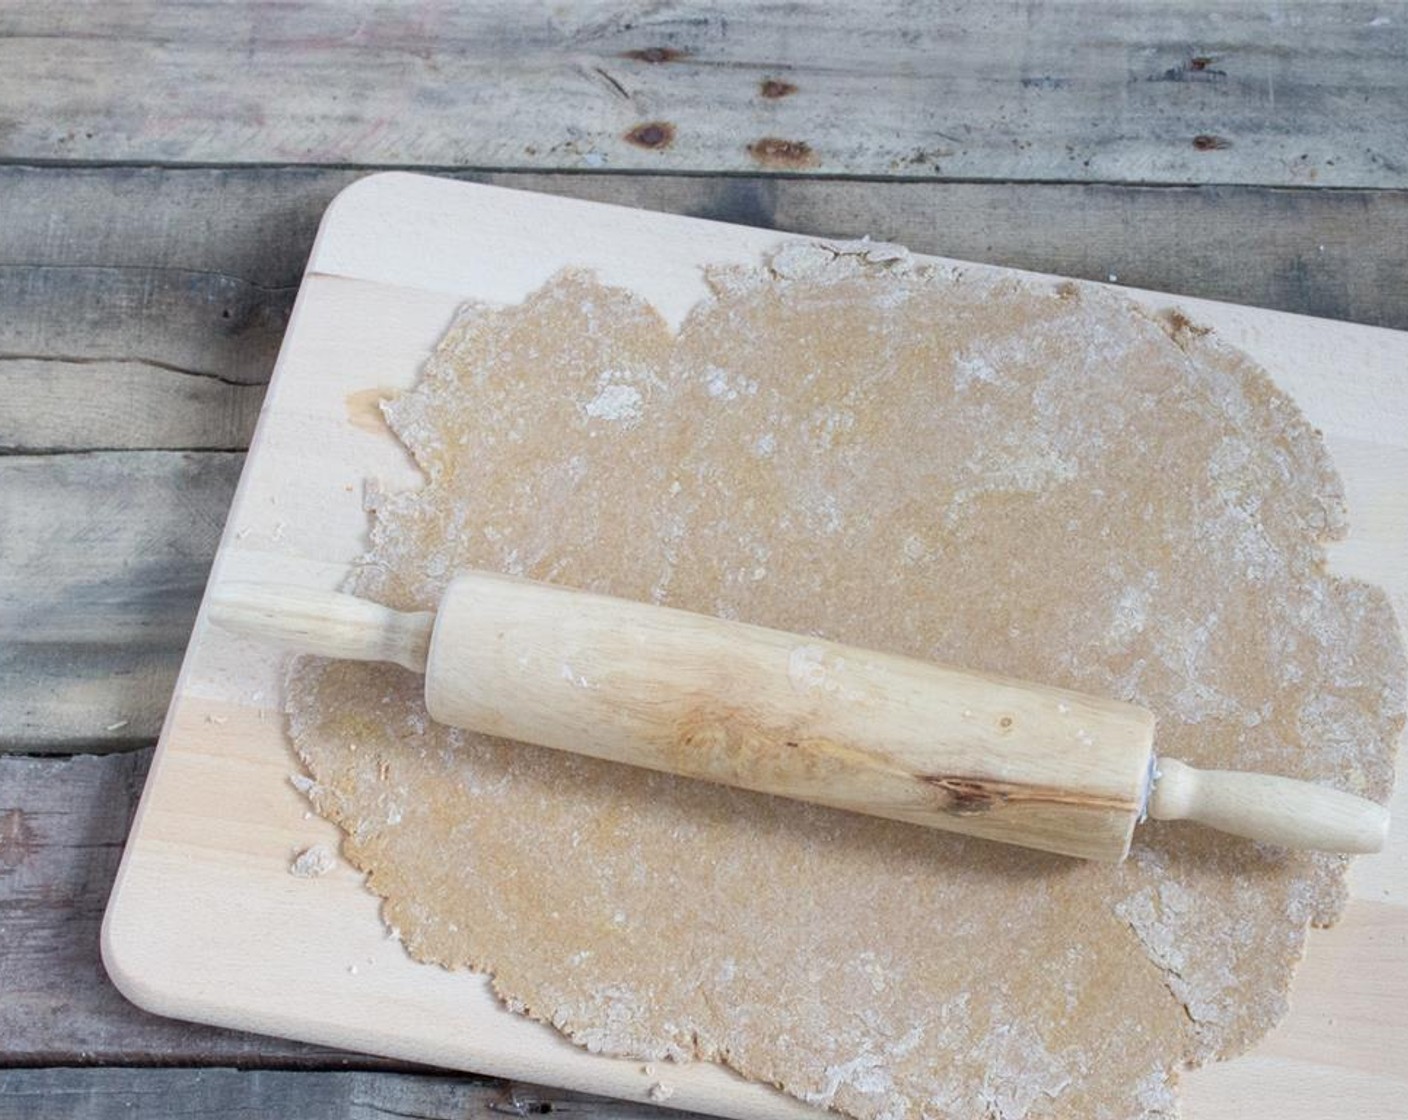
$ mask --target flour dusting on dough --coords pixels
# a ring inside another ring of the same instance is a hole
[[[454,571],[482,567],[808,634],[789,662],[796,688],[846,688],[820,638],[964,665],[1141,703],[1158,714],[1160,749],[1193,764],[1263,769],[1386,799],[1404,706],[1403,648],[1384,594],[1325,573],[1322,543],[1345,533],[1341,488],[1318,437],[1259,368],[1185,321],[1160,322],[1109,293],[927,265],[877,242],[789,242],[761,267],[712,270],[711,293],[674,334],[648,303],[582,272],[563,272],[515,307],[466,306],[428,364],[421,384],[383,409],[427,476],[420,490],[378,495],[369,550],[351,589],[401,609],[432,609]],[[419,961],[487,972],[508,1008],[550,1024],[584,1048],[646,1062],[708,1060],[860,1120],[1015,1120],[1170,1117],[1179,1069],[1245,1049],[1278,1020],[1309,923],[1332,921],[1343,900],[1344,860],[1257,846],[1182,824],[1145,823],[1124,865],[1087,864],[499,741],[430,722],[416,678],[393,667],[303,660],[290,677],[289,722],[315,807],[345,830],[343,853],[384,900],[383,916]]]
[[[628,384],[614,383],[607,381],[593,398],[582,407],[588,417],[634,424],[640,419],[643,409],[642,395],[638,389]]]

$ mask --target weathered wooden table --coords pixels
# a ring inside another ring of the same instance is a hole
[[[641,1114],[657,1109],[396,1066],[393,1062],[155,1019],[126,1004],[105,979],[96,949],[101,912],[316,223],[330,197],[365,170],[393,166],[782,229],[894,239],[921,251],[1408,329],[1408,3],[1193,3],[1156,9],[1097,0],[1059,5],[787,4],[338,4],[334,0],[187,5],[131,0],[89,5],[20,0],[0,8],[0,752],[0,1067],[0,1117],[142,1115],[461,1116],[479,1111]]]

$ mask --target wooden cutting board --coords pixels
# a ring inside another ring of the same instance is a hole
[[[280,653],[209,627],[198,618],[107,914],[102,950],[109,972],[129,999],[158,1014],[640,1100],[655,1081],[638,1063],[591,1056],[544,1027],[500,1009],[482,977],[415,964],[382,928],[375,899],[347,865],[309,881],[288,874],[294,853],[319,841],[336,851],[337,831],[310,813],[288,778],[299,770],[282,733]],[[409,386],[461,302],[515,303],[565,265],[585,266],[651,300],[673,324],[704,294],[701,264],[755,261],[787,235],[393,172],[362,179],[336,198],[322,223],[212,573],[212,580],[274,580],[336,589],[366,544],[363,482],[372,478],[389,490],[417,485],[418,473],[379,418],[379,396]],[[1337,929],[1312,934],[1287,1021],[1249,1055],[1186,1076],[1185,1114],[1194,1120],[1241,1116],[1251,1108],[1283,1118],[1395,1114],[1408,1090],[1408,784],[1401,781],[1389,851],[1357,861],[1351,877],[1353,900]],[[1388,587],[1401,618],[1408,618],[1408,334],[1124,289],[1124,294],[1152,308],[1177,306],[1259,360],[1324,433],[1347,487],[1353,538],[1332,550],[1332,567]],[[734,1117],[815,1116],[813,1110],[711,1065],[671,1068],[672,1105]]]

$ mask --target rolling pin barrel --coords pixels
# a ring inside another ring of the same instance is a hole
[[[436,613],[406,614],[337,593],[223,584],[211,597],[210,616],[216,623],[326,656],[391,661],[426,674],[426,704],[435,720],[478,732],[874,815],[1084,858],[1121,860],[1145,808],[1156,820],[1190,819],[1239,835],[1292,847],[1348,852],[1377,851],[1384,843],[1389,817],[1383,806],[1353,795],[1271,775],[1201,770],[1153,755],[1154,716],[1133,705],[735,622],[474,571],[452,581]]]
[[[452,581],[440,605],[428,658],[425,699],[435,720],[495,735],[836,807],[1088,858],[1122,859],[1144,804],[1152,753],[1153,716],[1133,706],[739,623],[484,573],[470,573]]]

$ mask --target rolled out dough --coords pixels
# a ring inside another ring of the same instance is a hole
[[[1320,543],[1345,531],[1340,486],[1317,435],[1261,371],[1181,318],[1159,323],[1114,296],[1033,280],[994,280],[924,267],[874,245],[794,245],[755,270],[724,270],[676,335],[641,298],[565,272],[514,308],[465,307],[413,390],[386,411],[427,476],[423,489],[383,497],[354,590],[400,608],[430,609],[456,569],[483,567],[1115,696],[1155,710],[1161,750],[1196,764],[1267,769],[1385,800],[1404,709],[1403,649],[1384,594],[1325,573]],[[1280,1018],[1309,923],[1331,922],[1342,903],[1343,860],[1287,853],[1180,825],[1144,824],[1124,866],[1093,865],[639,771],[443,728],[427,720],[416,678],[390,667],[303,660],[290,677],[289,721],[318,809],[345,829],[344,847],[417,960],[489,972],[502,999],[592,1050],[649,1061],[707,1059],[858,1118],[1152,1117],[1174,1113],[1177,1070],[1246,1048]]]

